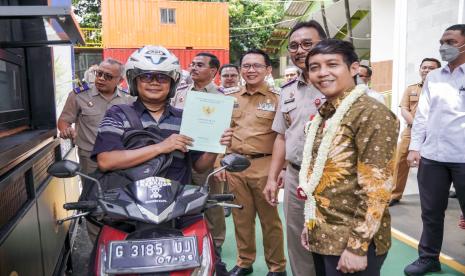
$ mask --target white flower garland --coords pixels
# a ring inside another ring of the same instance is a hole
[[[315,160],[312,173],[308,179],[308,171],[312,158],[312,152],[315,139],[318,129],[323,119],[318,112],[310,123],[307,134],[303,154],[301,169],[299,173],[299,188],[304,192],[307,197],[304,208],[305,224],[310,231],[316,225],[316,202],[313,193],[320,181],[328,156],[331,144],[335,137],[341,122],[347,112],[356,100],[365,93],[367,87],[362,84],[356,86],[347,97],[343,99],[332,118],[329,119],[326,123],[327,128],[325,129],[321,143],[319,147],[317,156]]]

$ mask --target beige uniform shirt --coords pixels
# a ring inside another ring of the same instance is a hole
[[[188,84],[181,86],[178,87],[175,95],[171,100],[171,105],[176,108],[183,109],[186,98],[187,92],[191,90],[209,93],[221,94],[222,93],[218,91],[218,87],[212,82],[211,83],[207,85],[204,89],[200,90],[196,90],[194,86],[194,83]]]
[[[421,83],[417,83],[409,86],[406,89],[401,100],[399,107],[404,108],[406,108],[414,118],[415,114],[418,104],[421,92],[422,87]]]
[[[318,112],[318,108],[325,102],[324,95],[313,86],[306,83],[302,75],[300,75],[297,79],[289,82],[282,86],[280,106],[276,112],[272,127],[273,130],[285,136],[286,150],[286,154],[285,159],[290,162],[300,166],[302,159],[302,153],[305,139],[304,130],[305,125],[309,120],[310,116],[314,115]]]
[[[81,150],[92,151],[97,134],[98,127],[105,114],[106,110],[112,106],[118,104],[129,104],[135,101],[135,98],[117,88],[117,89],[111,100],[107,99],[98,92],[94,85],[88,90],[77,93],[72,90],[69,94],[62,112],[59,118],[70,124],[75,123],[77,133],[76,144]]]
[[[271,154],[275,138],[277,134],[271,128],[273,120],[275,116],[279,101],[279,94],[265,84],[256,93],[250,94],[243,86],[239,92],[224,93],[225,95],[234,97],[235,101],[232,118],[231,125],[233,129],[233,137],[231,147],[228,148],[228,153],[233,152],[246,155],[267,154]]]

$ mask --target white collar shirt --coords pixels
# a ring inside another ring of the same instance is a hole
[[[430,72],[427,77],[422,89],[421,95],[413,124],[411,142],[408,150],[420,151],[420,155],[425,158],[440,162],[465,163],[465,64],[463,64],[451,72],[448,65]]]
[[[385,100],[384,96],[380,93],[370,88],[369,87],[366,91],[366,94],[371,97],[374,98],[378,101],[383,104],[385,104]]]

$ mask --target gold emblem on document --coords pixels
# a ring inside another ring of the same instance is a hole
[[[213,113],[215,112],[215,107],[209,106],[204,106],[202,107],[202,111],[206,116],[210,116]]]

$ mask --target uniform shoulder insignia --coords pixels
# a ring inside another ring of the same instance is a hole
[[[269,87],[269,89],[268,90],[273,93],[277,95],[280,95],[280,90],[279,90],[274,87]]]
[[[86,91],[90,89],[89,85],[85,82],[82,82],[81,85],[73,89],[73,91],[77,94],[81,93],[82,92]]]
[[[122,92],[129,95],[129,91],[128,88],[125,88],[121,87],[120,90]]]
[[[225,95],[227,95],[235,93],[240,91],[240,87],[231,87],[229,88],[220,88],[219,91],[221,92]]]
[[[286,87],[298,81],[297,79],[292,79],[294,80],[291,80],[287,82],[281,86],[281,89]]]
[[[188,87],[189,87],[190,84],[181,84],[183,85],[179,85],[176,90],[177,91],[185,89]]]

